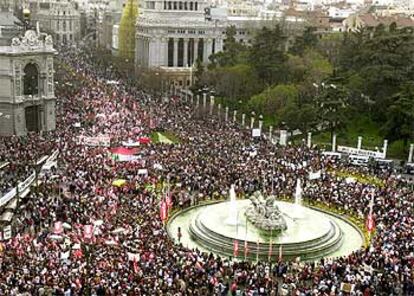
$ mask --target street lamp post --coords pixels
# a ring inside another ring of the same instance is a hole
[[[253,129],[254,125],[255,117],[255,112],[253,111],[252,110],[251,117],[250,129]]]
[[[263,124],[263,116],[261,113],[259,116],[259,126],[260,132],[262,130]]]
[[[207,93],[205,92],[203,92],[203,108],[206,108],[207,98]]]
[[[209,112],[211,116],[213,113],[214,106],[215,102],[215,99],[213,95],[210,95],[210,108]]]

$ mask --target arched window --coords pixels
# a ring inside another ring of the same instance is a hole
[[[36,65],[32,63],[30,63],[25,66],[24,71],[24,83],[23,94],[26,95],[37,95],[39,90],[39,74],[38,69]]]
[[[195,2],[195,6],[194,10],[196,10],[197,12],[198,8],[198,2]]]

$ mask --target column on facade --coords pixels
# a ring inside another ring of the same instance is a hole
[[[203,44],[204,42],[203,46],[204,44],[203,53],[203,61],[204,63],[208,63],[209,61],[209,56],[211,55],[212,51],[212,41],[213,40],[205,38]]]
[[[194,62],[196,62],[198,58],[198,48],[199,40],[200,39],[196,38],[194,40]]]
[[[173,47],[174,51],[173,60],[173,66],[176,67],[178,66],[178,40],[179,39],[175,38],[173,40]]]
[[[161,38],[161,55],[162,53],[161,62],[160,66],[168,66],[168,44],[169,39],[167,38]]]
[[[221,38],[216,38],[215,49],[215,53],[217,53],[223,50],[223,39]]]
[[[187,67],[189,65],[188,58],[188,44],[189,40],[188,38],[184,38],[183,43],[184,41],[183,46],[183,52],[184,50],[183,57],[183,67]]]

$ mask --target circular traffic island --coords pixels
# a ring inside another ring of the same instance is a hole
[[[234,255],[234,245],[238,246],[238,258],[250,260],[268,260],[270,254],[273,261],[277,261],[280,255],[286,260],[299,258],[306,261],[319,259],[323,257],[335,257],[347,255],[363,246],[363,235],[357,228],[342,218],[317,210],[282,201],[276,201],[275,205],[281,213],[279,219],[283,219],[285,226],[282,230],[275,231],[263,229],[252,223],[248,212],[251,207],[251,200],[238,200],[234,202],[221,202],[197,206],[181,211],[172,217],[167,225],[169,235],[176,240],[180,239],[181,243],[190,248],[197,248],[223,256],[230,257]],[[181,235],[177,231],[179,226],[181,230]],[[247,252],[244,251],[247,245]]]

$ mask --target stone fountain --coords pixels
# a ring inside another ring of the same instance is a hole
[[[287,229],[287,224],[278,207],[274,196],[268,196],[265,198],[260,192],[256,192],[250,197],[251,205],[246,209],[245,214],[249,222],[258,228],[267,231],[274,231],[279,232]]]

